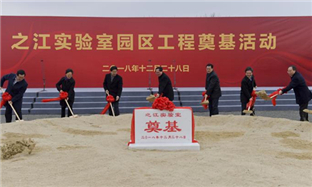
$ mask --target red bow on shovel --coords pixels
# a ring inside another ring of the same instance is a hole
[[[4,92],[2,95],[2,99],[0,108],[2,108],[6,103],[6,102],[11,100],[12,98],[12,97],[8,92]]]
[[[254,106],[256,99],[257,95],[255,90],[253,90],[251,96],[252,96],[246,106],[246,110],[243,111],[243,113],[248,113],[249,114],[253,112],[254,111],[249,110],[253,107],[254,107]]]
[[[115,100],[113,96],[112,95],[108,95],[106,98],[107,104],[103,110],[102,110],[101,114],[105,114],[109,108],[110,106],[113,114],[114,117],[115,115],[114,110],[112,104],[112,102],[116,101]]]
[[[205,90],[203,93],[202,91],[203,100],[202,98],[201,105],[205,108],[203,109],[208,109],[209,99],[208,101],[209,97],[208,95],[207,97],[205,96],[206,94]]]
[[[47,99],[42,99],[42,102],[46,102],[57,101],[63,100],[68,98],[68,93],[66,92],[60,92],[59,97],[55,98]]]
[[[272,100],[273,107],[274,106],[276,106],[276,99],[279,94],[279,93],[281,90],[286,88],[285,86],[284,88],[280,88],[276,91],[270,94],[269,96]],[[286,91],[285,93],[287,93]]]

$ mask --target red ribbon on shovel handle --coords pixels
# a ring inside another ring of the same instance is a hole
[[[68,98],[68,93],[63,91],[64,92],[60,92],[59,97],[55,98],[47,99],[42,99],[42,102],[46,102],[57,101],[63,100]]]
[[[102,110],[101,114],[105,114],[109,108],[110,106],[112,108],[112,112],[114,112],[112,106],[112,102],[116,101],[115,100],[113,96],[112,95],[108,95],[106,98],[107,104],[103,110]]]
[[[12,98],[12,97],[8,92],[4,92],[2,95],[2,99],[0,108],[2,108],[6,103],[6,102],[11,100]]]
[[[272,98],[272,102],[273,106],[276,106],[276,99],[279,94],[280,91],[286,88],[287,87],[282,87],[284,88],[280,88],[276,91],[270,94],[269,97]],[[287,93],[286,91],[285,93]]]

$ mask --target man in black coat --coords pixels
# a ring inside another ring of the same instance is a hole
[[[12,121],[12,109],[9,103],[11,103],[19,116],[21,120],[22,118],[22,112],[21,112],[23,96],[28,86],[28,84],[25,80],[25,76],[26,74],[24,70],[18,70],[16,74],[11,73],[11,74],[4,75],[1,79],[1,87],[3,87],[4,82],[8,80],[8,85],[6,90],[12,97],[11,101],[9,101],[5,104],[6,108],[5,114],[6,122],[9,123]]]
[[[157,67],[155,71],[155,72],[158,77],[159,81],[159,90],[157,96],[157,97],[161,96],[166,97],[171,101],[175,100],[174,99],[174,94],[172,84],[170,78],[163,72],[163,68],[161,67]]]
[[[256,87],[256,82],[253,75],[253,70],[251,67],[247,67],[245,70],[245,77],[242,79],[241,84],[241,88],[240,97],[242,109],[241,115],[245,115],[245,113],[243,113],[243,110],[245,110],[247,104],[252,97],[252,95],[251,95],[253,91],[257,86]],[[249,115],[254,116],[255,114],[255,112],[254,107],[252,107],[249,109],[253,111],[254,112]]]
[[[72,76],[73,76],[73,70],[71,69],[67,69],[65,72],[65,77],[62,77],[59,82],[56,83],[56,87],[59,92],[63,92],[63,91],[68,93],[68,103],[71,108],[72,109],[73,109],[73,105],[75,98],[75,93],[74,89],[75,85],[75,81]],[[66,107],[68,107],[65,101],[63,100],[60,101],[61,109],[61,117],[65,117],[65,113]],[[68,110],[68,117],[70,117],[72,115],[69,109]]]
[[[206,91],[206,97],[209,97],[209,108],[210,116],[219,114],[218,105],[219,99],[221,96],[222,95],[221,92],[219,79],[217,75],[213,69],[213,65],[211,64],[207,64],[206,69],[207,73],[206,78],[206,83],[205,87]]]
[[[115,100],[112,104],[114,110],[115,116],[118,116],[120,114],[119,107],[119,102],[121,95],[122,91],[123,83],[122,77],[117,74],[118,73],[118,69],[116,66],[112,66],[110,69],[111,73],[106,74],[103,84],[104,89],[107,96],[110,95],[112,95],[113,96]],[[109,108],[109,115],[112,116],[113,114],[111,108]]]
[[[281,95],[286,92],[287,92],[292,89],[294,90],[295,95],[296,99],[296,103],[299,104],[299,107],[300,121],[308,121],[308,113],[303,112],[303,110],[308,108],[308,104],[312,97],[312,94],[307,85],[303,77],[297,70],[295,66],[290,66],[287,72],[291,78],[291,81],[289,85],[278,93]]]

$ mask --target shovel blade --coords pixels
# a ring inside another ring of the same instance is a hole
[[[243,113],[248,114],[250,114],[254,112],[251,110],[243,110]]]
[[[70,118],[76,118],[80,116],[77,115],[73,115],[73,116],[68,117]]]
[[[303,112],[310,114],[312,114],[312,110],[306,109],[304,109]]]

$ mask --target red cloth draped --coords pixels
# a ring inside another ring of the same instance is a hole
[[[287,87],[282,87],[284,88],[280,88],[276,91],[270,94],[269,97],[272,98],[272,102],[273,106],[276,106],[276,99],[279,93],[279,91],[280,91],[285,88]],[[285,93],[287,93],[286,91]]]
[[[202,92],[202,94],[203,98],[201,102],[205,101],[205,97],[206,91]],[[201,105],[205,108],[203,109],[208,109],[208,105]],[[207,99],[208,101],[209,97],[208,95]]]
[[[8,92],[4,92],[2,95],[2,100],[0,106],[1,104],[0,108],[2,108],[6,103],[6,102],[11,100],[12,98],[12,97]]]
[[[114,102],[115,100],[113,96],[112,95],[108,95],[106,98],[107,104],[103,110],[102,110],[101,114],[105,114],[109,108],[110,107],[110,103]]]
[[[171,101],[166,97],[158,97],[160,98],[156,98],[152,106],[153,109],[166,110],[173,111],[175,107],[175,106],[172,101]]]
[[[253,90],[251,94],[252,97],[250,99],[246,106],[246,108],[247,110],[253,107],[255,103],[257,95],[255,90]]]
[[[60,96],[56,98],[46,99],[42,99],[42,102],[46,102],[57,101],[63,100],[68,98],[68,93],[66,92],[62,92],[58,95]]]

